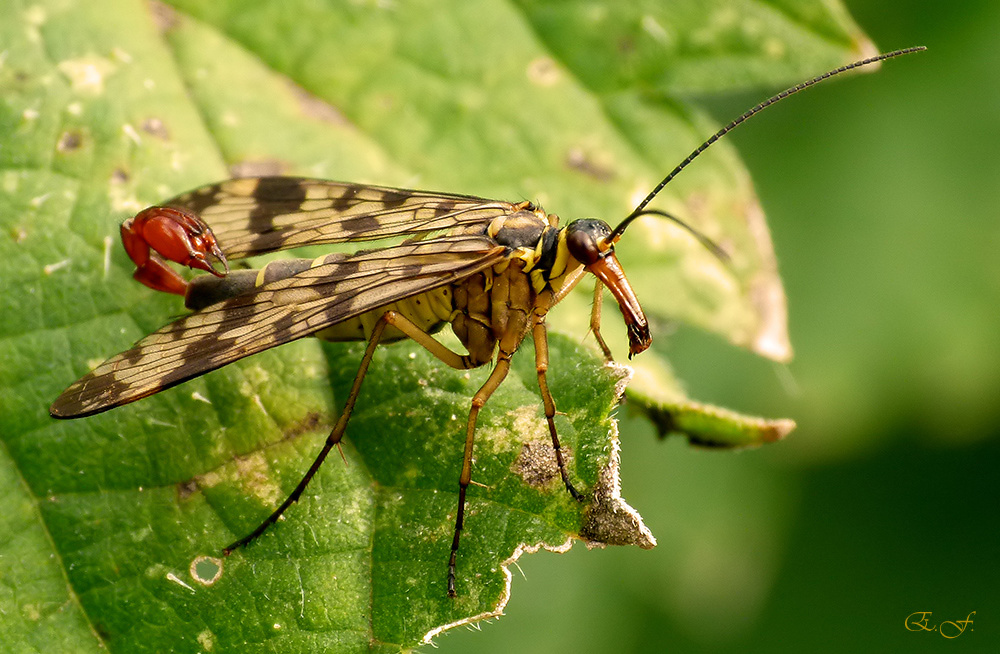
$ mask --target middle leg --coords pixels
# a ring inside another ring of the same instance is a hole
[[[582,501],[584,496],[575,489],[569,478],[562,452],[554,420],[556,412],[555,404],[548,387],[546,375],[548,366],[547,332],[543,315],[536,319],[533,329],[533,335],[538,383],[543,402],[544,409],[559,471],[566,489],[575,500]]]
[[[227,556],[236,549],[248,544],[257,538],[276,522],[287,509],[298,500],[313,477],[317,472],[334,446],[338,446],[344,435],[362,385],[375,351],[388,325],[395,327],[427,350],[433,355],[447,365],[460,370],[476,367],[469,357],[450,350],[397,311],[387,311],[376,323],[373,329],[343,410],[320,452],[295,488],[276,510],[251,533],[225,547],[223,551]]]

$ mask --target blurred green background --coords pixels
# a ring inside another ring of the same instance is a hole
[[[683,327],[661,342],[695,397],[743,411],[796,418],[800,428],[784,443],[738,454],[694,450],[679,442],[658,442],[649,426],[621,410],[625,496],[638,508],[660,543],[653,551],[626,549],[523,556],[504,619],[474,629],[456,630],[437,641],[441,652],[669,652],[999,651],[1000,637],[1000,523],[998,519],[1000,444],[1000,122],[999,53],[1000,7],[996,2],[847,1],[855,20],[882,50],[925,44],[930,52],[887,64],[878,72],[823,86],[771,110],[732,136],[748,166],[767,214],[789,300],[791,333],[797,356],[787,368],[769,363]],[[932,611],[930,625],[976,613],[971,629],[956,639],[905,630],[904,621],[914,611]],[[713,114],[723,122],[760,99],[754,94],[713,100]]]

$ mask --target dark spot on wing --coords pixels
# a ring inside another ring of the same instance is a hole
[[[396,208],[402,205],[410,196],[406,194],[395,191],[388,190],[384,190],[379,200],[388,208]]]
[[[438,218],[442,216],[446,215],[452,212],[455,208],[455,203],[451,202],[444,202],[439,204],[434,207],[434,218]]]
[[[297,211],[306,197],[305,189],[300,179],[283,177],[260,177],[252,196],[257,201],[257,205],[249,214],[248,225],[250,232],[258,234],[264,234],[274,230],[273,219],[276,215]]]
[[[181,208],[188,210],[197,215],[201,214],[205,208],[212,206],[218,203],[219,185],[211,185],[180,196],[173,200],[169,201],[166,206],[171,206]]]
[[[295,177],[261,177],[253,193],[253,197],[262,202],[279,202],[290,203],[295,202],[300,204],[306,199],[306,190],[302,179]]]
[[[341,224],[344,231],[356,234],[361,234],[373,232],[379,228],[381,224],[378,218],[372,215],[363,215],[344,219]]]
[[[188,361],[193,361],[204,358],[214,349],[218,349],[220,341],[217,334],[211,333],[203,336],[199,339],[187,342],[184,346],[180,354],[181,362],[180,366],[169,373],[170,377],[176,377],[178,370],[183,370]]]
[[[353,206],[357,203],[356,198],[357,194],[361,191],[361,187],[357,185],[349,185],[344,190],[341,196],[334,201],[332,205],[334,209],[341,211],[345,211]]]
[[[341,279],[347,278],[357,273],[360,269],[361,264],[359,261],[351,259],[346,259],[337,263],[336,268],[337,277]]]
[[[273,334],[282,334],[290,331],[299,320],[300,318],[293,314],[285,314],[273,322],[272,331]],[[277,341],[273,341],[272,344],[277,344]]]
[[[133,348],[123,353],[124,361],[131,365],[136,365],[142,357],[142,351],[138,348]]]

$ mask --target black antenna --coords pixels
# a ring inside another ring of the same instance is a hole
[[[658,215],[674,222],[687,231],[718,259],[723,263],[728,263],[729,259],[729,254],[720,246],[707,236],[693,227],[688,223],[674,215],[662,210],[653,208],[651,209],[640,209],[634,212],[631,216],[633,219],[643,215]]]
[[[666,185],[703,152],[714,143],[741,124],[766,108],[787,97],[827,79],[851,70],[903,55],[926,50],[925,46],[916,46],[878,55],[837,68],[787,89],[758,104],[721,129],[688,155],[686,159],[676,166],[613,231],[607,239],[611,242],[617,240],[632,221],[638,217],[652,212],[643,210]],[[694,234],[696,232],[692,228],[673,216],[667,216],[682,225]],[[699,237],[701,241],[708,237]]]

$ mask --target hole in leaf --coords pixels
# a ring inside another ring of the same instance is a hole
[[[207,586],[211,586],[222,576],[223,570],[223,561],[219,558],[207,556],[201,556],[196,558],[192,561],[189,569],[189,573],[194,580],[203,585]]]

